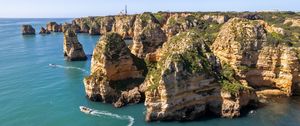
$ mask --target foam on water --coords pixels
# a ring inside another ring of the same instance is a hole
[[[112,113],[106,111],[102,111],[91,109],[91,112],[89,114],[96,116],[100,116],[99,117],[103,116],[107,116],[118,119],[123,120],[128,120],[129,122],[127,126],[133,126],[134,122],[134,118],[132,116],[126,115],[120,115]]]
[[[59,68],[68,69],[72,69],[79,70],[83,72],[87,73],[89,72],[84,69],[78,67],[66,66],[54,64],[49,64],[49,67]]]

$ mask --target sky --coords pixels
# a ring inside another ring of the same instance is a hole
[[[233,0],[105,0],[107,1],[101,0],[0,0],[0,18],[61,18],[68,17],[72,18],[77,17],[94,16],[113,15],[117,14],[124,9],[124,5],[128,5],[128,13],[131,14],[146,12],[169,11],[254,11],[269,10],[292,11],[300,11],[300,0]]]

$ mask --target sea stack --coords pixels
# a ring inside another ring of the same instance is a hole
[[[69,29],[68,30],[67,29],[65,33],[64,31],[64,56],[66,56],[69,61],[78,61],[87,60],[87,56],[86,56],[82,46],[80,42],[79,42],[76,34],[73,30]]]
[[[35,35],[35,29],[30,25],[22,25],[22,35]]]
[[[43,27],[41,27],[41,29],[39,33],[40,34],[50,34],[51,32],[47,29],[46,29]]]
[[[55,23],[57,22],[48,22],[46,26],[47,26],[47,30],[54,32],[62,32],[62,25],[60,24]]]
[[[94,101],[101,101],[107,103],[113,103],[115,107],[120,107],[130,103],[138,103],[143,101],[143,93],[139,91],[140,84],[144,81],[144,77],[145,71],[146,66],[144,62],[138,59],[132,54],[122,38],[122,36],[116,33],[109,33],[104,36],[100,40],[94,50],[92,59],[91,64],[91,75],[84,79],[85,89],[88,98]]]

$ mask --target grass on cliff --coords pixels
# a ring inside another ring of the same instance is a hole
[[[235,94],[240,93],[238,92],[244,89],[244,86],[238,81],[234,78],[235,76],[235,72],[233,68],[228,64],[223,64],[222,67],[221,77],[219,82],[221,83],[222,89],[222,90],[227,91],[233,94]]]

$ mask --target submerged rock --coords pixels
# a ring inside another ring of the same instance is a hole
[[[51,32],[43,27],[41,27],[41,29],[39,33],[40,34],[50,34]]]
[[[139,85],[143,82],[144,78],[145,70],[145,64],[134,56],[130,52],[124,41],[120,35],[115,33],[109,33],[101,37],[100,41],[94,50],[92,59],[91,64],[91,76],[84,78],[85,90],[88,98],[94,101],[101,101],[107,103],[114,103],[115,107],[120,107],[129,103],[137,103],[143,101],[141,92],[137,91],[135,87],[139,87]]]
[[[87,60],[87,56],[86,56],[82,46],[81,43],[79,43],[76,33],[73,30],[69,29],[68,30],[67,29],[65,33],[64,31],[64,56],[66,56],[69,61],[76,61],[83,60]]]
[[[30,25],[22,25],[22,35],[35,35],[35,29]]]

